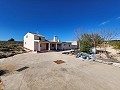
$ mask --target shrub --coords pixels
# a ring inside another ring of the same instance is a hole
[[[90,48],[92,48],[88,45],[82,45],[80,48],[80,52],[90,53]]]

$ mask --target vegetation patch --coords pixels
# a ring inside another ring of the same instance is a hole
[[[18,54],[25,53],[25,51],[22,46],[23,44],[23,42],[21,41],[12,41],[12,39],[8,41],[0,41],[0,59],[3,58],[5,58],[13,56]]]
[[[120,49],[120,40],[113,40],[108,43],[116,49]]]

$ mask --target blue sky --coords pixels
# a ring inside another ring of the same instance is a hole
[[[108,29],[115,31],[119,33],[120,31],[120,0],[0,0],[0,40],[8,40],[9,38],[13,38],[16,40],[23,40],[23,36],[28,32],[33,32],[38,33],[43,35],[48,39],[53,39],[53,35],[57,35],[61,41],[67,41],[74,40],[74,30],[78,29],[79,28],[83,28],[80,30],[83,30],[88,33],[91,32],[95,32],[99,29],[103,28]]]

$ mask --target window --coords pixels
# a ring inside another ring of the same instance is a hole
[[[25,37],[28,38],[28,35]]]
[[[25,43],[26,45],[26,42]]]
[[[70,48],[70,45],[69,46]]]
[[[66,45],[65,43],[64,46]]]
[[[40,42],[41,41],[41,37],[39,37]]]

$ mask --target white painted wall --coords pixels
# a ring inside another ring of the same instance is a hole
[[[57,45],[58,50],[61,50],[62,49],[62,45],[60,44]]]
[[[71,41],[72,43],[72,45],[77,45],[77,41]]]
[[[27,33],[24,37],[24,47],[26,48],[34,51],[34,35],[30,33]]]
[[[77,41],[72,41],[72,49],[77,49]]]
[[[62,45],[62,50],[68,50],[72,49],[72,46],[70,42],[63,42]]]
[[[59,41],[58,40],[57,36],[54,36],[53,41],[55,42]]]

